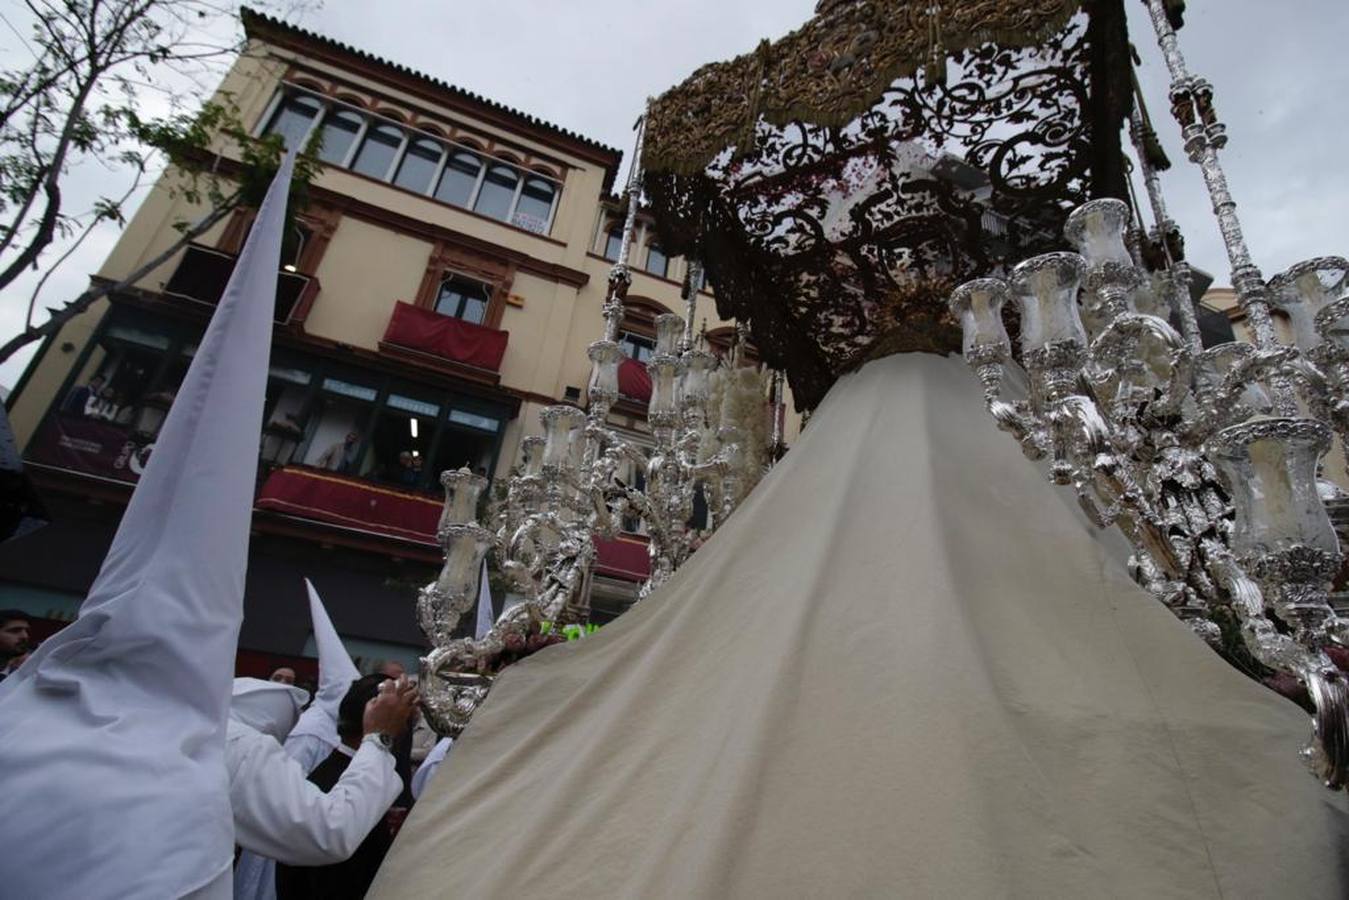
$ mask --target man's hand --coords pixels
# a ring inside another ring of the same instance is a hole
[[[383,682],[376,697],[367,703],[363,717],[363,734],[382,733],[392,736],[400,735],[409,725],[411,718],[416,710],[419,697],[416,684],[403,675],[396,679]]]

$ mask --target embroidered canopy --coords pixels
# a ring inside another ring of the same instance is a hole
[[[959,332],[945,313],[945,295],[958,282],[1061,245],[1061,225],[1069,210],[1092,195],[1126,195],[1119,129],[1130,108],[1129,56],[1122,0],[823,0],[802,29],[733,60],[703,67],[649,105],[644,150],[645,187],[665,249],[703,260],[715,290],[720,315],[747,321],[768,365],[786,370],[799,408],[814,407],[838,375],[877,355],[904,350],[948,351],[959,347]]]

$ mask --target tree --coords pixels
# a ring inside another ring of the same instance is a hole
[[[259,203],[283,150],[279,138],[252,139],[243,127],[228,95],[204,99],[229,62],[245,49],[235,6],[218,0],[23,0],[32,19],[27,40],[10,20],[0,16],[30,58],[27,64],[0,72],[0,292],[29,270],[41,270],[42,258],[63,241],[68,246],[47,268],[30,298],[23,330],[0,347],[0,363],[27,344],[48,337],[98,299],[140,281],[239,206]],[[207,208],[199,220],[181,223],[175,244],[116,284],[98,283],[54,310],[46,322],[33,323],[38,294],[50,276],[101,223],[125,224],[124,209],[142,187],[170,165],[178,173],[170,189]],[[73,212],[65,196],[72,171],[102,164],[118,189]],[[231,181],[219,176],[211,148],[222,135],[238,148],[243,171]],[[295,183],[301,192],[315,170],[311,153],[297,167]]]

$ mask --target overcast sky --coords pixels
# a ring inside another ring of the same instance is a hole
[[[810,16],[816,0],[679,0],[667,3],[608,0],[492,0],[486,3],[447,3],[442,0],[384,0],[380,3],[327,0],[327,7],[306,15],[303,26],[629,151],[632,124],[647,97],[660,93],[702,64],[750,50],[761,37],[779,37]],[[1191,0],[1182,43],[1193,71],[1214,83],[1219,116],[1228,126],[1231,143],[1223,158],[1256,261],[1268,276],[1310,255],[1349,254],[1349,128],[1344,115],[1349,84],[1343,37],[1349,33],[1349,4],[1342,0],[1303,0],[1279,5],[1264,0]],[[1165,70],[1140,1],[1127,0],[1134,40],[1143,54],[1142,80],[1156,126],[1175,165],[1163,178],[1173,215],[1184,231],[1191,261],[1226,285],[1228,266],[1198,170],[1184,159],[1177,128],[1167,111]],[[93,235],[42,293],[51,304],[77,294],[117,239],[114,228]],[[15,282],[0,299],[0,339],[17,332],[34,280]],[[0,386],[16,382],[29,353],[0,366]],[[0,31],[0,51],[9,66],[15,58],[12,35]],[[16,12],[20,0],[0,0],[0,11]],[[85,184],[105,177],[89,172]]]

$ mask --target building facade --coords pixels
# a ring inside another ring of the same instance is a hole
[[[548,405],[583,402],[590,367],[585,347],[600,336],[607,275],[617,250],[619,151],[403,67],[263,16],[245,13],[249,45],[221,86],[258,134],[279,133],[292,145],[319,133],[324,164],[282,252],[241,649],[241,669],[252,672],[314,654],[301,577],[312,577],[354,655],[412,660],[425,648],[413,616],[417,588],[432,579],[441,559],[433,537],[440,508],[439,472],[465,466],[501,481],[515,467],[522,437],[539,431],[538,412]],[[57,620],[72,617],[91,581],[251,225],[252,211],[239,210],[137,285],[100,303],[44,344],[7,403],[15,435],[52,515],[52,525],[0,547],[0,603]],[[680,295],[686,261],[665,255],[645,222],[632,252],[633,283],[620,339],[635,365],[613,423],[639,441],[646,430],[641,363],[654,345],[654,316],[684,310]],[[178,224],[205,213],[176,190],[172,171],[149,194],[96,277],[117,282],[174,243]],[[632,533],[601,546],[594,601],[598,621],[622,612],[645,575],[646,546],[635,522]],[[714,347],[725,344],[734,324],[717,319],[711,292],[702,289],[698,317]],[[223,139],[217,147],[221,172],[237,166],[235,150]],[[787,439],[799,432],[799,418],[788,413]]]

